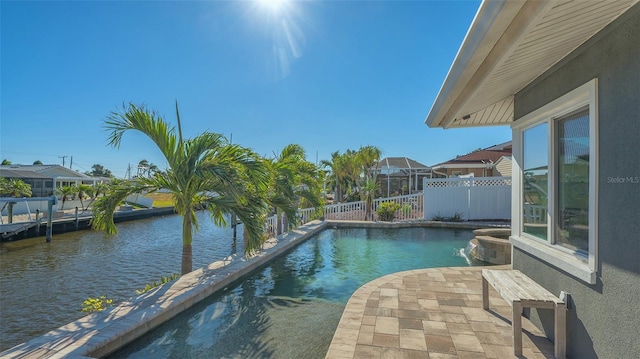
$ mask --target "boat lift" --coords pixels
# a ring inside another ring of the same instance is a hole
[[[52,196],[50,197],[31,197],[29,198],[25,197],[21,198],[9,197],[0,197],[0,203],[11,203],[26,202],[27,207],[28,209],[28,202],[37,202],[48,201],[47,213],[46,242],[51,242],[52,238],[53,205],[56,205],[58,201],[57,197]],[[29,222],[26,225],[21,223],[19,224],[2,224],[0,227],[5,227],[1,232],[18,232],[29,229],[31,227],[39,224],[39,218],[36,218],[36,221]],[[29,220],[31,221],[31,214],[29,210]]]

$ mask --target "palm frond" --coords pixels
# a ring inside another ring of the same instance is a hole
[[[152,140],[163,154],[171,166],[181,161],[181,158],[176,158],[178,154],[178,142],[176,138],[174,126],[172,127],[154,111],[148,111],[144,105],[140,106],[130,103],[127,108],[123,108],[110,114],[105,121],[104,127],[109,133],[107,141],[109,145],[119,149],[124,133],[131,130],[138,131],[142,133]]]
[[[95,200],[92,207],[93,215],[91,224],[93,229],[105,231],[107,235],[113,235],[117,234],[117,229],[115,225],[113,217],[116,209],[129,195],[142,192],[156,190],[157,188],[137,179],[136,180],[118,181],[112,184],[108,190],[106,195]]]

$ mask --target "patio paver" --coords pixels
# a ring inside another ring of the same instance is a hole
[[[482,309],[481,267],[460,267],[415,270],[391,274],[371,281],[357,290],[347,304],[325,358],[475,358],[514,358],[511,335],[511,308],[491,287],[490,292],[491,309],[487,311]],[[527,319],[523,318],[523,358],[553,358],[553,343]],[[492,269],[508,269],[510,266],[492,266]]]

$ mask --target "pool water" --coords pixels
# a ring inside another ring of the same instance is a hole
[[[397,229],[330,229],[317,234],[288,253],[230,286],[220,293],[215,294],[112,355],[115,358],[324,358],[347,301],[360,286],[376,278],[395,272],[414,269],[482,264],[471,262],[461,253],[473,236],[471,230],[432,228],[401,228]]]

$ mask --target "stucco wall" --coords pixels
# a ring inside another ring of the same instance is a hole
[[[555,294],[563,290],[572,295],[568,320],[568,357],[573,358],[637,358],[640,353],[638,334],[640,330],[640,184],[633,180],[640,177],[640,4],[638,4],[515,96],[515,119],[519,118],[593,79],[598,77],[598,141],[599,145],[598,192],[598,244],[597,249],[598,277],[596,285],[590,285],[563,273],[520,250],[514,250],[513,267],[521,270]],[[548,312],[531,310],[531,316],[533,321],[550,333],[553,329],[553,319]]]

